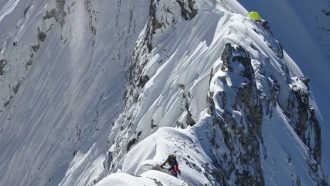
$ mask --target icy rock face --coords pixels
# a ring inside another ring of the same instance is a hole
[[[263,175],[260,160],[259,145],[261,138],[261,127],[263,115],[263,110],[256,86],[253,67],[252,68],[251,60],[247,52],[240,46],[233,47],[230,43],[227,43],[222,54],[223,66],[219,71],[227,71],[229,77],[235,78],[232,84],[226,81],[226,76],[213,76],[210,84],[221,84],[229,89],[218,91],[211,90],[209,93],[210,110],[214,118],[214,124],[220,128],[226,148],[228,149],[227,153],[217,156],[219,162],[218,167],[220,173],[220,177],[215,178],[222,181],[227,184],[225,180],[230,180],[232,176],[236,185],[264,185]],[[213,139],[214,146],[218,148],[217,142]],[[216,74],[220,72],[213,72]]]
[[[265,183],[261,161],[262,158],[267,159],[267,155],[261,157],[263,146],[263,137],[262,126],[268,124],[263,122],[264,118],[272,118],[273,112],[277,112],[276,107],[277,104],[284,109],[289,122],[303,143],[309,148],[309,152],[312,156],[306,160],[312,174],[318,184],[327,184],[321,169],[320,160],[321,143],[320,128],[313,109],[309,104],[309,96],[308,87],[303,81],[307,79],[294,77],[289,87],[284,82],[291,82],[288,74],[284,74],[287,79],[281,80],[276,78],[276,75],[271,73],[267,81],[268,86],[261,86],[263,80],[260,77],[267,65],[257,65],[255,59],[252,61],[248,52],[240,46],[234,46],[227,42],[221,56],[223,63],[218,70],[214,71],[210,83],[210,89],[208,99],[210,112],[213,118],[213,124],[220,133],[215,133],[209,139],[213,147],[212,152],[215,152],[213,158],[217,167],[217,171],[210,172],[218,182],[224,184],[229,184],[228,180],[233,180],[236,185],[264,185]],[[291,91],[289,95],[284,95],[283,92]],[[288,72],[285,67],[283,73]],[[282,81],[281,86],[279,85],[278,81]],[[222,141],[226,147],[221,146]],[[284,102],[287,98],[287,106]],[[223,87],[219,90],[218,86]],[[299,182],[299,176],[296,181]]]
[[[178,14],[180,14],[184,19],[189,20],[193,18],[197,15],[198,11],[195,0],[151,0],[149,10],[149,21],[144,38],[144,42],[146,42],[147,47],[150,53],[152,46],[153,34],[155,34],[157,29],[160,29],[161,32],[172,26],[176,24],[179,18]]]
[[[141,74],[143,69],[146,65],[148,61],[148,57],[146,56],[150,53],[154,46],[153,45],[154,35],[158,32],[164,32],[168,29],[173,27],[177,22],[179,18],[178,14],[179,14],[180,10],[177,2],[174,0],[166,1],[168,0],[151,0],[150,2],[148,22],[145,29],[142,33],[143,33],[138,40],[136,48],[133,55],[134,61],[129,70],[129,78],[130,84],[134,87],[138,86],[140,87],[144,85],[148,79],[147,76],[144,76]],[[138,84],[134,84],[134,82],[139,82]],[[132,87],[130,91],[135,90]]]
[[[308,80],[301,78],[293,77],[290,85],[291,91],[288,100],[288,104],[285,113],[290,120],[290,123],[300,138],[306,146],[308,146],[315,161],[315,163],[311,163],[311,167],[316,170],[319,163],[321,159],[321,129],[318,121],[316,117],[314,108],[310,106],[309,101],[309,96],[310,94],[308,86]]]
[[[180,5],[181,9],[181,14],[182,16],[185,20],[189,20],[193,18],[197,15],[198,11],[196,4],[197,3],[193,0],[177,0],[177,1]]]
[[[150,2],[148,23],[137,41],[137,45],[133,54],[133,61],[129,68],[128,75],[129,82],[128,85],[129,88],[127,93],[126,102],[126,109],[114,123],[114,127],[108,139],[110,146],[105,163],[105,167],[111,172],[115,172],[119,169],[118,165],[120,164],[119,160],[137,143],[147,136],[150,131],[154,131],[159,127],[152,122],[146,129],[142,129],[148,132],[143,132],[141,128],[137,127],[137,120],[144,116],[139,111],[142,103],[141,96],[144,85],[149,81],[150,77],[145,72],[145,68],[150,62],[150,55],[158,38],[154,37],[164,34],[174,27],[182,18],[185,20],[189,20],[194,18],[198,12],[196,4],[194,0],[151,0]],[[194,123],[194,121],[188,118],[190,123]]]
[[[65,23],[65,19],[64,19],[67,14],[68,13],[64,10],[65,6],[65,0],[56,0],[56,6],[51,9],[46,11],[44,18],[45,20],[48,19],[54,18],[56,22],[60,23],[61,27],[62,25],[62,28]]]
[[[0,62],[0,75],[2,75],[3,76],[5,72],[5,68],[7,64],[7,61],[5,59],[1,59]]]

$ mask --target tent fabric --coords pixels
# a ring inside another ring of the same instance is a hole
[[[261,21],[262,19],[260,15],[257,11],[251,11],[253,12],[249,12],[247,16],[248,17],[249,17],[255,21]]]

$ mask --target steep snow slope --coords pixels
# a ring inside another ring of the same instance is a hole
[[[129,60],[137,38],[147,19],[146,1],[96,1],[66,1],[11,0],[1,2],[0,29],[1,60],[6,61],[0,78],[1,113],[0,120],[0,185],[89,185],[101,177],[106,147],[107,137],[111,130],[111,124],[114,119],[122,110],[125,91],[126,64]]]
[[[325,167],[326,172],[330,173],[330,149],[328,148],[330,145],[330,136],[329,132],[330,128],[329,122],[330,118],[330,109],[329,105],[330,101],[330,86],[329,82],[330,76],[330,7],[330,1],[326,0],[320,0],[310,1],[306,0],[298,1],[267,1],[251,0],[247,1],[243,0],[239,0],[240,3],[249,10],[258,10],[264,18],[268,20],[275,35],[281,42],[286,50],[308,77],[311,78],[311,82],[310,86],[321,113],[322,134],[323,138],[322,143],[324,151],[322,156],[323,158],[324,165],[329,165]],[[240,13],[244,14],[247,12],[242,12]]]
[[[103,0],[99,1],[57,0],[42,1],[36,0],[0,0],[1,55],[0,62],[0,167],[0,185],[104,185],[222,185],[244,184],[289,185],[296,184],[307,185],[326,184],[327,180],[322,171],[323,166],[320,162],[320,152],[324,152],[320,145],[320,128],[317,115],[318,110],[309,93],[309,86],[298,67],[285,52],[282,59],[280,47],[272,34],[244,16],[245,9],[235,1],[227,0],[142,0]],[[177,153],[182,172],[178,179],[160,171],[152,170],[153,166],[164,161],[167,155],[173,152]]]
[[[277,42],[269,32],[244,16],[235,13],[245,11],[236,1],[197,1],[198,14],[190,20],[181,15],[182,11],[176,6],[174,1],[170,0],[152,4],[157,15],[150,14],[149,22],[152,32],[146,28],[139,40],[138,49],[131,74],[138,81],[132,82],[133,88],[127,102],[128,106],[115,123],[113,133],[109,136],[110,147],[107,160],[109,172],[117,172],[104,180],[99,184],[130,184],[136,179],[141,181],[147,178],[154,180],[154,185],[182,185],[179,181],[175,182],[164,180],[163,173],[152,170],[152,166],[163,162],[169,153],[177,153],[182,170],[182,174],[179,178],[189,185],[222,185],[245,184],[287,185],[298,184],[306,185],[327,184],[320,163],[321,140],[320,127],[313,109],[316,105],[309,96],[309,88],[299,68],[285,52],[283,59],[278,57],[280,50]],[[173,129],[164,127],[186,128],[184,129]],[[160,24],[153,30],[154,23]]]

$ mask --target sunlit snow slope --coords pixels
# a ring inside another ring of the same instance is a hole
[[[295,1],[286,0],[280,1],[272,0],[268,1],[250,0],[238,0],[248,10],[258,10],[264,18],[268,20],[275,35],[281,42],[286,50],[308,77],[311,78],[311,89],[322,115],[319,121],[323,123],[322,128],[323,143],[322,144],[324,149],[322,157],[325,165],[330,165],[330,149],[328,148],[330,145],[330,127],[329,123],[330,119],[330,109],[329,105],[330,101],[330,86],[329,82],[330,76],[330,0],[317,0],[311,1],[307,0]],[[330,166],[325,167],[326,172],[330,173]]]
[[[258,24],[245,17],[246,10],[236,1],[232,0],[66,0],[0,0],[0,185],[149,185],[308,185],[327,184],[327,174],[323,170],[328,164],[321,162],[321,153],[330,149],[322,143],[325,122],[320,122],[320,112],[310,93],[309,85],[300,69],[287,53],[282,58],[281,49],[273,35]],[[163,162],[169,153],[176,153],[182,174],[177,178],[158,170],[153,170],[154,166]]]
[[[140,79],[146,79],[145,84],[136,87],[132,93],[135,97],[115,123],[114,131],[109,138],[111,144],[107,159],[110,175],[98,184],[103,185],[115,183],[119,185],[131,185],[138,180],[142,182],[153,180],[153,185],[182,185],[181,180],[187,185],[284,185],[300,184],[305,185],[327,184],[320,163],[320,127],[313,108],[317,108],[312,98],[308,97],[309,85],[304,80],[304,74],[285,52],[283,58],[279,58],[279,50],[273,35],[259,25],[244,16],[246,11],[235,1],[197,1],[198,14],[190,20],[180,19],[180,11],[173,5],[173,1],[161,1],[155,4],[155,9],[159,11],[155,16],[162,26],[154,33],[152,40],[153,49],[147,54],[141,52],[136,55],[139,63],[136,67]],[[169,153],[177,153],[182,172],[178,180],[162,172],[153,170],[152,167],[163,162]],[[231,52],[227,63],[225,43],[231,43]],[[143,46],[147,37],[142,35],[137,46]],[[143,33],[148,36],[148,28]],[[304,118],[308,119],[307,123],[303,123]]]

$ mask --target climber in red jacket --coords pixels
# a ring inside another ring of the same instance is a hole
[[[170,154],[172,155],[169,155],[167,159],[160,167],[163,168],[164,168],[164,167],[166,164],[167,163],[169,164],[170,168],[167,169],[172,173],[173,176],[177,177],[178,174],[181,174],[181,171],[179,169],[178,163],[176,159],[176,156],[174,154]]]

